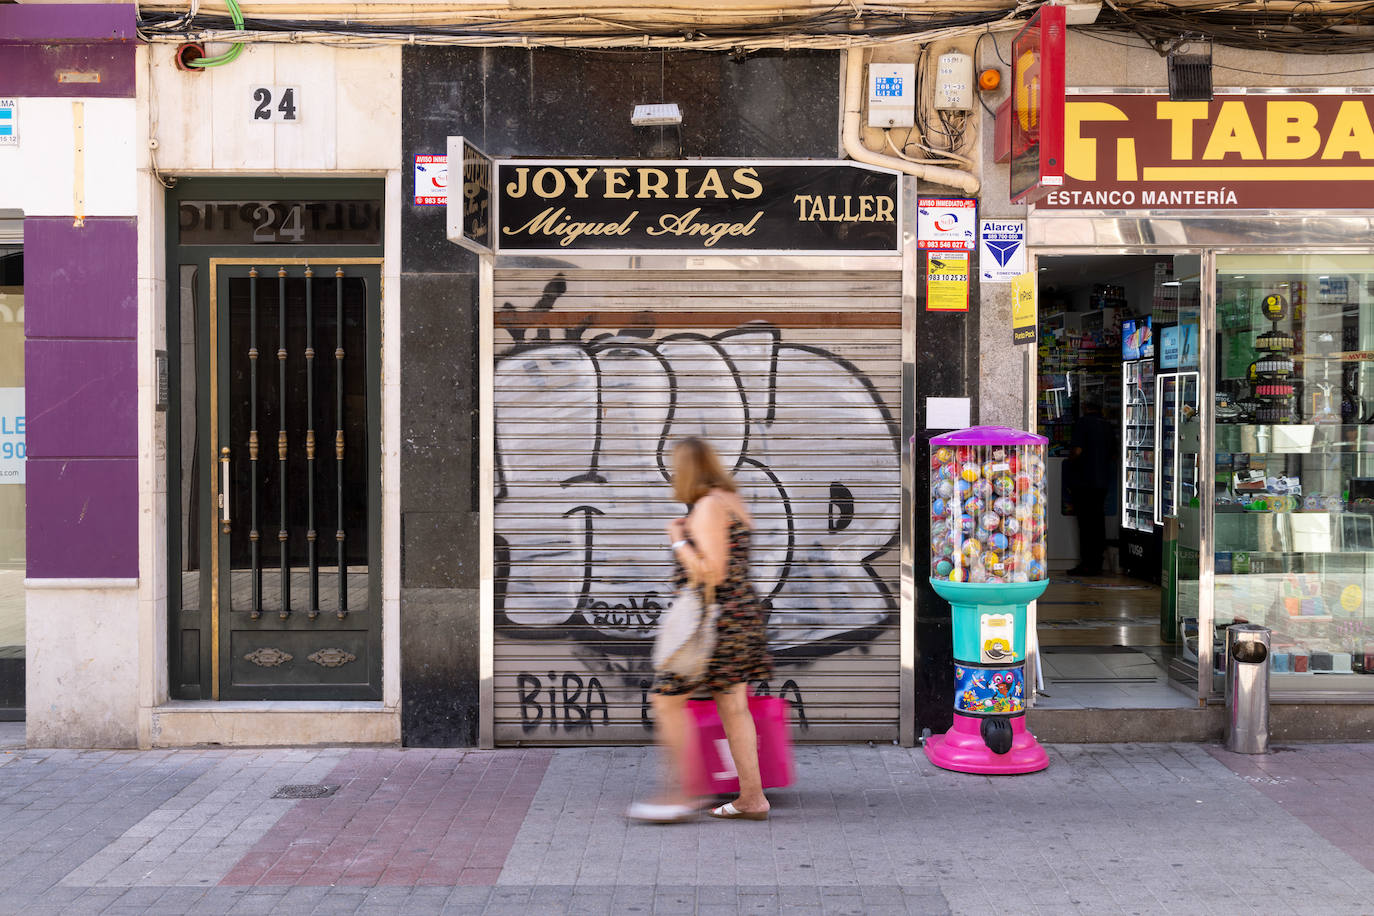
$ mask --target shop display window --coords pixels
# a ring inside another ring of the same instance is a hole
[[[1219,641],[1224,627],[1234,622],[1260,623],[1273,629],[1272,682],[1275,691],[1374,690],[1374,257],[1350,255],[1219,255],[1217,261],[1215,453],[1215,654],[1217,670],[1225,664]]]
[[[0,659],[23,657],[25,622],[25,504],[26,480],[23,259],[21,247],[0,244]]]

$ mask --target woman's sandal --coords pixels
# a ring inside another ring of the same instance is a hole
[[[732,802],[712,809],[708,814],[712,817],[722,819],[744,819],[762,821],[769,819],[769,811],[755,812],[740,811]]]
[[[678,823],[692,819],[697,815],[697,809],[687,805],[659,804],[638,801],[631,804],[625,814],[630,819],[648,823],[663,824]]]

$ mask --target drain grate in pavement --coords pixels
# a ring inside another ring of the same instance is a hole
[[[322,798],[332,796],[340,787],[336,785],[307,784],[303,785],[286,785],[278,788],[271,797],[277,799],[307,799]]]

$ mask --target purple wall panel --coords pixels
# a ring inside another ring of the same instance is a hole
[[[136,346],[134,341],[29,339],[25,344],[27,450],[32,458],[137,457],[137,391]]]
[[[135,96],[135,45],[131,43],[107,43],[96,44],[0,44],[0,95],[22,97],[56,97],[131,98]],[[64,71],[78,71],[84,74],[95,73],[99,75],[99,82],[61,82],[58,75]]]
[[[31,578],[131,578],[139,576],[138,529],[137,459],[130,458],[74,460],[58,459],[30,459],[27,465],[27,576]]]
[[[83,227],[74,227],[72,217],[34,218],[24,220],[26,333],[29,338],[137,338],[137,223],[135,218],[87,218]]]
[[[85,4],[42,4],[0,5],[0,41],[12,42],[35,41],[39,42],[70,40],[105,41],[117,40],[132,41],[136,39],[136,13],[134,4],[97,3]]]

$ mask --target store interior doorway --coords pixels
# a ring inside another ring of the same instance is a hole
[[[1049,439],[1049,588],[1036,606],[1040,670],[1036,704],[1040,708],[1158,708],[1196,705],[1196,657],[1189,658],[1187,633],[1196,627],[1196,586],[1190,587],[1187,562],[1181,575],[1177,516],[1196,484],[1196,462],[1179,439],[1182,417],[1197,417],[1198,363],[1196,328],[1200,296],[1200,258],[1195,255],[1075,255],[1038,258],[1039,307],[1036,420],[1038,431]]]

